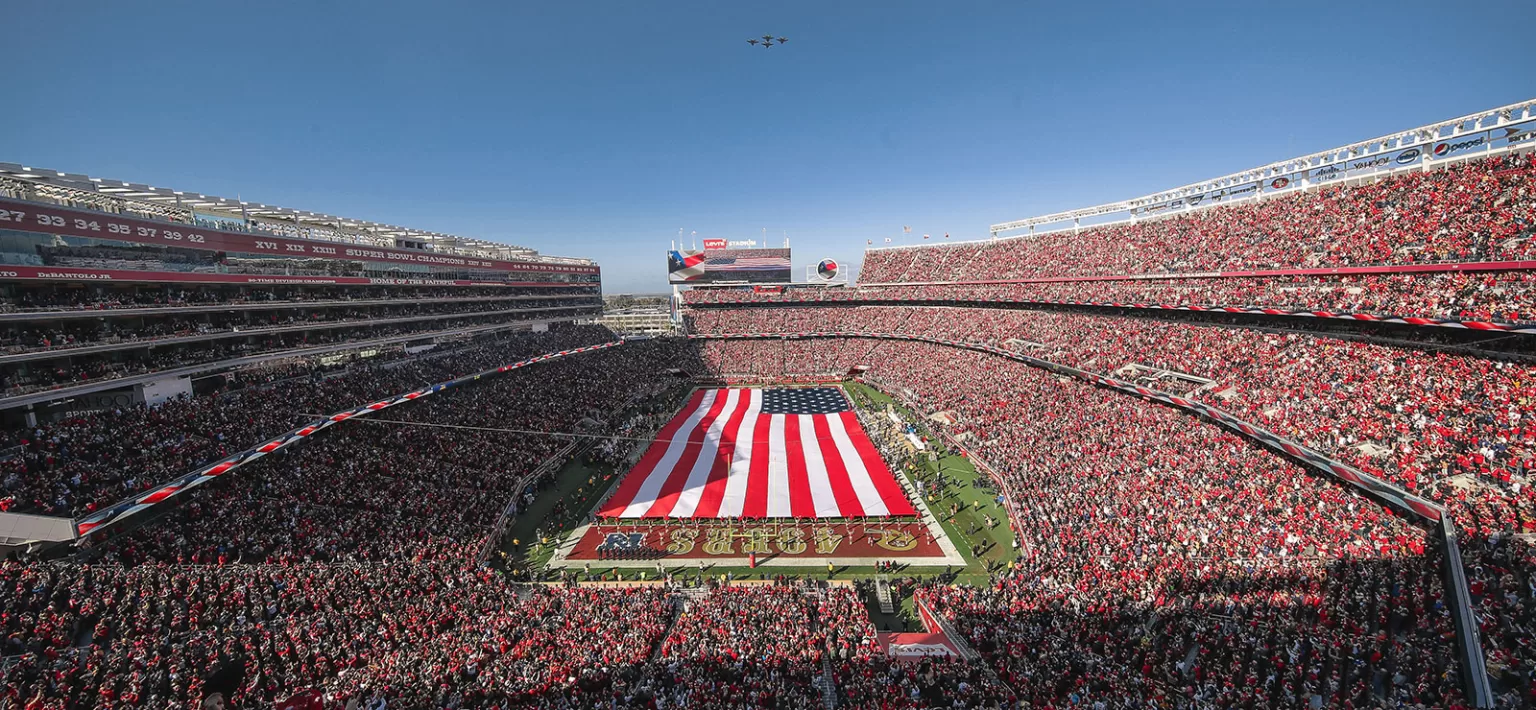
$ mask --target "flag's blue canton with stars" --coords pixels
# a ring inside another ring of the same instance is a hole
[[[761,413],[767,415],[775,414],[796,415],[833,414],[849,410],[848,400],[839,389],[823,387],[821,388],[787,389],[769,389],[764,391]]]

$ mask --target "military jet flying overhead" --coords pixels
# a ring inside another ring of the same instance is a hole
[[[786,43],[789,40],[785,37],[776,37],[770,34],[766,34],[758,38],[748,39],[747,41],[750,45],[759,46],[766,48],[773,47],[775,43],[780,44]]]

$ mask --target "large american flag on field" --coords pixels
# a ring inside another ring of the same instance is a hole
[[[601,518],[839,518],[916,515],[912,505],[863,430],[840,389],[823,387],[804,389],[710,389],[696,391],[684,408],[670,420],[598,513]]]

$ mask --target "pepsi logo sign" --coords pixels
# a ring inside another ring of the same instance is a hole
[[[1479,146],[1484,143],[1485,137],[1479,136],[1478,138],[1454,143],[1444,142],[1435,145],[1433,149],[1433,154],[1438,157],[1446,155],[1450,153]]]

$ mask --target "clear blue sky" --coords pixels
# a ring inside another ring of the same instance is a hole
[[[0,160],[504,241],[600,260],[609,293],[664,290],[664,251],[679,228],[716,238],[790,234],[799,266],[829,256],[856,263],[868,238],[878,244],[910,224],[914,232],[982,239],[990,223],[1128,197],[1536,95],[1536,1],[1486,2],[1470,10],[1446,2],[998,3],[924,2],[526,2],[72,3],[11,1],[4,12],[10,40],[0,117]],[[744,40],[767,32],[792,38],[785,47],[752,48]]]

